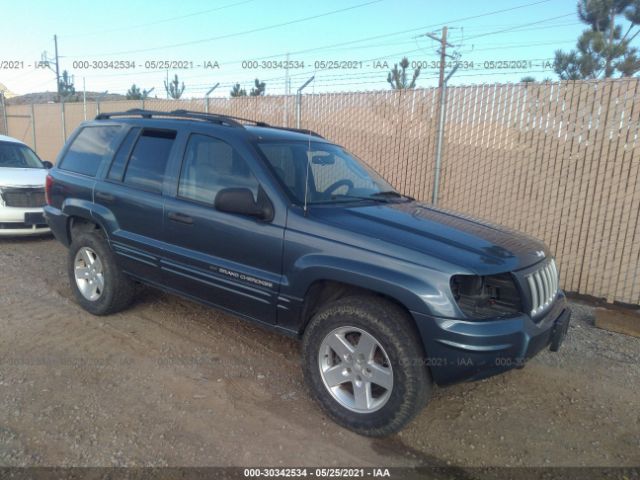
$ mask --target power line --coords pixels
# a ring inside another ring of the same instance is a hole
[[[518,30],[523,27],[531,26],[540,24],[548,21],[575,15],[575,11],[570,13],[553,17],[551,17],[534,22],[524,24],[517,26],[507,28],[486,33],[479,34],[469,37],[465,39],[466,41],[477,38],[504,33],[516,30]]]
[[[372,0],[367,2],[340,9],[298,19],[248,30],[212,37],[180,43],[142,49],[105,53],[97,54],[101,56],[109,56],[148,52],[192,45],[230,38],[248,34],[255,33],[311,20],[363,7],[383,1],[381,0]],[[75,58],[82,56],[82,55],[69,56]]]
[[[330,49],[334,47],[340,47],[371,40],[377,40],[382,38],[420,31],[445,24],[461,22],[478,18],[494,15],[528,7],[533,6],[551,1],[552,0],[542,0],[535,2],[521,5],[504,9],[497,10],[467,17],[463,17],[447,21],[410,29],[393,32],[344,42],[307,49],[253,58],[249,60],[266,60],[281,57],[287,54],[294,55]],[[243,60],[226,62],[228,64],[237,64],[242,62]]]
[[[161,24],[205,14],[237,6],[256,1],[257,0],[243,0],[243,1],[221,6],[216,8],[204,10],[183,15],[163,19],[147,23],[105,30],[94,31],[85,33],[81,33],[68,35],[65,35],[61,38],[71,38],[100,35],[130,30]]]
[[[439,26],[445,23],[455,23],[495,15],[550,2],[552,0],[540,0],[538,1],[470,16],[459,18],[437,23],[409,29],[392,32],[334,44],[302,50],[285,52],[277,54],[260,57],[256,57],[248,60],[265,60],[273,58],[283,57],[288,53],[295,55],[299,54],[325,50],[335,47],[351,45],[371,40],[375,40],[398,35],[415,32],[434,27]],[[114,52],[100,55],[106,56],[151,51],[148,49],[138,50],[120,52]],[[185,42],[185,43],[161,47],[156,47],[153,49],[169,48],[191,44],[193,42]],[[228,37],[227,35],[220,37],[216,37],[194,41],[200,43]],[[228,64],[238,64],[247,59],[230,62],[225,62]],[[85,55],[73,55],[68,58],[75,58],[82,57]],[[255,30],[258,31],[268,28],[275,28],[275,26],[270,26]],[[351,6],[347,9],[357,8],[364,5]],[[245,32],[239,32],[231,35],[236,35],[245,34]],[[330,12],[319,16],[325,16],[331,14]],[[293,22],[304,21],[302,20],[293,21]],[[250,31],[247,33],[254,33],[254,31]],[[288,21],[286,24],[293,23]]]
[[[540,43],[528,43],[515,45],[517,44],[504,44],[499,46],[484,48],[470,50],[464,53],[473,53],[477,52],[498,50],[520,48],[524,48],[542,46],[553,45],[557,45],[561,43],[575,42],[575,37],[574,39],[562,40]]]

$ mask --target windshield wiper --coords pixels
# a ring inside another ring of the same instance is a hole
[[[336,196],[332,196],[332,199],[342,198],[343,199],[364,200],[377,202],[382,203],[388,203],[389,201],[388,199],[383,197],[367,196],[345,195],[340,195]],[[349,200],[344,200],[347,201]]]
[[[372,194],[371,197],[390,197],[401,198],[405,198],[409,200],[414,200],[414,198],[409,196],[404,195],[396,191],[392,190],[388,190],[386,191],[382,191]]]

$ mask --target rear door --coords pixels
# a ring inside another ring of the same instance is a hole
[[[249,188],[257,199],[259,183],[252,170],[250,158],[245,157],[230,144],[215,136],[195,133],[189,137],[182,160],[176,196],[166,196],[164,218],[164,238],[167,250],[163,268],[167,285],[194,297],[264,322],[275,323],[277,296],[280,287],[283,238],[283,226],[275,222],[266,222],[250,217],[222,212],[215,209],[213,201],[220,190],[226,188]]]
[[[164,175],[176,140],[177,132],[171,129],[133,127],[129,131],[117,152],[103,182],[97,183],[94,193],[95,202],[103,208],[96,208],[96,213],[104,215],[107,221],[114,222],[111,237],[112,248],[118,256],[122,268],[127,272],[151,282],[159,283],[162,279],[159,266],[162,253],[163,198],[162,194]]]

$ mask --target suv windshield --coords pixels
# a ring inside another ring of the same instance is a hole
[[[44,168],[42,163],[35,153],[28,147],[21,144],[9,142],[0,142],[0,168]]]
[[[276,142],[262,142],[258,145],[291,197],[299,204],[303,204],[305,195],[305,179],[308,175],[308,186],[307,199],[309,204],[337,203],[357,200],[388,201],[388,197],[402,197],[383,178],[344,149],[336,145],[321,142],[289,141],[280,141]]]

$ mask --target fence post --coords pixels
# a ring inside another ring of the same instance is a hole
[[[86,95],[86,90],[85,77],[83,77],[83,115],[85,122],[87,119],[87,114]]]
[[[314,80],[315,75],[310,78],[297,90],[296,97],[296,128],[301,129],[301,103],[302,91],[310,82]]]
[[[2,107],[3,112],[3,116],[4,130],[5,135],[9,135],[8,126],[8,120],[5,101],[4,92],[0,92],[0,103]]]
[[[35,107],[33,103],[31,105],[31,124],[32,132],[33,150],[37,152],[36,145],[36,133],[35,112]]]
[[[66,143],[66,137],[67,139],[66,132],[65,109],[65,103],[63,98],[61,101],[61,112],[62,130],[63,144]]]

